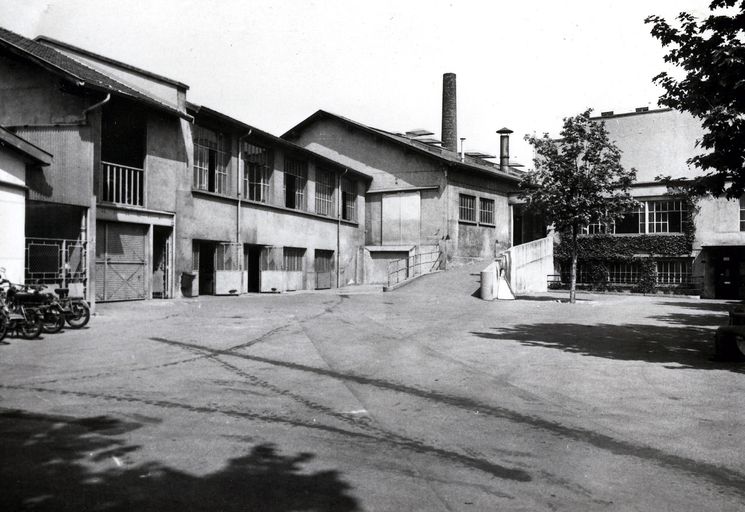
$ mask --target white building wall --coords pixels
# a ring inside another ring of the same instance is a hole
[[[25,184],[25,163],[13,154],[0,149],[0,266],[6,269],[6,278],[13,282],[24,283],[25,226],[25,206],[26,192],[23,188]]]

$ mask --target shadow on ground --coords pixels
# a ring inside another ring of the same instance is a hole
[[[489,332],[472,332],[473,335],[492,340],[514,340],[524,345],[562,350],[566,352],[610,359],[672,364],[671,368],[724,369],[745,373],[745,369],[740,365],[714,361],[713,329],[700,327],[687,327],[679,325],[694,321],[677,315],[664,316],[673,324],[677,318],[677,325],[613,324],[586,325],[569,323],[543,323],[516,325],[510,328],[495,327]]]
[[[305,472],[301,466],[313,459],[313,454],[301,453],[291,456],[281,456],[273,445],[255,445],[246,455],[229,460],[224,469],[202,476],[197,476],[154,462],[135,465],[126,465],[127,455],[138,450],[140,446],[127,444],[117,436],[141,427],[139,423],[122,421],[106,417],[80,419],[27,413],[23,411],[7,411],[0,414],[0,510],[17,510],[80,511],[86,510],[127,511],[180,511],[185,510],[208,511],[295,511],[342,512],[359,510],[356,500],[348,494],[349,486],[339,479],[337,471]]]

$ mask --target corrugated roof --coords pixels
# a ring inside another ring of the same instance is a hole
[[[28,58],[50,71],[63,76],[76,82],[81,85],[116,94],[136,100],[185,119],[191,119],[188,114],[162,102],[145,91],[123,84],[113,77],[80,62],[51,47],[25,37],[0,27],[0,45],[21,56]]]
[[[523,172],[511,167],[505,172],[501,170],[499,166],[490,162],[470,157],[466,157],[462,162],[459,153],[441,147],[429,145],[401,135],[368,126],[344,117],[323,110],[319,110],[283,134],[282,138],[292,139],[294,133],[302,130],[317,119],[323,117],[336,119],[353,126],[373,135],[382,136],[395,143],[431,157],[445,162],[455,169],[469,170],[489,174],[497,177],[516,182],[521,180]]]

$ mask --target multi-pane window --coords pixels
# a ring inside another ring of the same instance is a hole
[[[648,217],[648,233],[661,233],[682,232],[684,223],[686,222],[686,204],[679,200],[666,200],[662,201],[647,201]]]
[[[494,225],[494,200],[490,199],[480,198],[479,201],[479,213],[480,223],[485,224]]]
[[[459,197],[459,218],[461,221],[476,222],[476,198],[470,195],[460,194]]]
[[[334,213],[333,204],[334,180],[334,173],[320,167],[316,169],[315,206],[317,214],[330,216]]]
[[[290,157],[286,157],[285,162],[284,173],[285,207],[294,209],[305,210],[306,206],[305,199],[305,192],[307,180],[307,162],[295,159]]]
[[[356,221],[356,204],[357,196],[355,188],[356,188],[356,182],[342,178],[341,183],[342,203],[341,201],[342,213],[342,219],[350,221]]]
[[[284,247],[283,252],[283,266],[285,271],[303,271],[303,260],[305,252],[305,249],[301,248]]]
[[[692,269],[691,268],[691,262],[688,260],[671,260],[659,260],[656,262],[657,272],[657,284],[682,284],[687,283],[690,281]]]
[[[636,210],[627,213],[616,219],[610,227],[608,233],[625,234],[632,234],[645,233],[645,215],[643,206],[640,205]]]
[[[745,196],[744,196],[739,199],[740,216],[740,231],[745,231]]]
[[[269,149],[249,143],[245,143],[243,147],[242,157],[244,162],[243,185],[243,196],[251,201],[267,202],[269,194],[269,187],[273,164],[272,155]]]
[[[635,284],[639,281],[640,273],[640,265],[636,262],[613,262],[608,265],[609,277],[609,282],[616,284]]]
[[[643,202],[635,211],[629,212],[609,223],[597,222],[583,228],[583,233],[590,234],[608,233],[613,234],[676,233],[683,232],[688,219],[688,214],[685,202],[678,200],[656,200]],[[745,230],[745,213],[741,213],[742,229]]]
[[[194,188],[222,194],[227,193],[227,178],[231,147],[229,137],[222,133],[208,129],[198,125],[194,125],[193,138],[194,142],[194,165],[193,170]]]

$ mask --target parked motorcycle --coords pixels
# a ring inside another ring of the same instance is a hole
[[[69,296],[69,288],[58,288],[54,290],[58,298],[64,317],[70,327],[78,329],[84,327],[90,321],[90,307],[85,299],[78,297],[73,298]]]
[[[0,287],[0,324],[0,341],[4,338],[8,332],[14,332],[26,339],[38,338],[43,330],[43,322],[42,317],[36,309],[32,308],[26,308],[23,304],[23,297],[17,296],[22,293],[12,286],[6,291]]]

